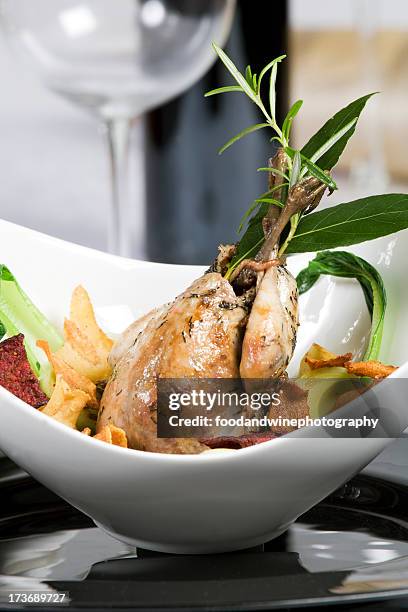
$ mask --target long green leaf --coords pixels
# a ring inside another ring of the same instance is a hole
[[[257,169],[258,173],[260,171],[269,172],[276,175],[286,179],[288,181],[290,180],[289,176],[278,169],[271,167],[261,167]]]
[[[386,194],[382,195],[371,196],[325,209],[305,216],[300,221],[295,235],[286,249],[286,253],[312,252],[360,243],[397,232],[404,229],[408,228],[408,194]]]
[[[270,78],[269,95],[269,104],[271,116],[274,121],[276,117],[276,81],[278,64],[276,63],[272,66]]]
[[[302,149],[301,153],[310,160],[316,161],[313,156],[327,143],[353,120],[358,119],[367,102],[374,94],[370,93],[352,102],[329,119],[323,126],[308,142]],[[333,145],[329,149],[325,154],[320,157],[318,166],[324,170],[329,170],[334,167],[345,148],[349,139],[355,131],[356,123]]]
[[[266,203],[278,206],[280,208],[284,207],[283,206],[283,205],[279,200],[272,198],[265,197],[263,198],[259,198],[255,200],[255,202],[264,203]]]
[[[228,70],[237,82],[242,88],[249,97],[257,104],[257,98],[255,93],[252,88],[248,83],[243,75],[238,70],[235,65],[221,48],[213,42],[213,47],[217,54]]]
[[[351,253],[340,251],[325,251],[317,254],[315,258],[298,275],[296,280],[300,294],[304,293],[312,287],[321,275],[329,275],[346,278],[355,278],[361,285],[372,321],[369,343],[364,358],[365,360],[378,359],[381,344],[387,300],[385,288],[379,272],[365,260]]]
[[[306,168],[307,172],[319,180],[329,188],[330,192],[338,189],[337,185],[331,176],[327,174],[322,170],[313,162],[302,155],[302,162]]]
[[[219,94],[223,93],[232,92],[243,92],[243,90],[241,86],[236,85],[232,85],[230,86],[226,86],[214,89],[209,91],[204,94],[204,97],[208,97]]]
[[[248,226],[243,236],[238,244],[236,253],[231,261],[229,269],[233,269],[241,261],[246,258],[250,258],[254,256],[264,241],[265,237],[262,225],[262,220],[265,216],[270,206],[269,204],[263,203],[260,206],[258,211],[251,218],[248,223]]]
[[[300,174],[300,179],[308,173],[317,178],[324,184],[328,186],[331,192],[337,189],[337,185],[330,175],[325,173],[324,171],[311,160],[307,159],[303,154],[300,154],[301,159],[303,168]],[[286,147],[285,151],[290,158],[294,160],[298,152],[291,147]]]
[[[254,211],[259,208],[260,204],[263,203],[265,198],[269,198],[275,191],[282,189],[282,187],[288,185],[288,183],[281,183],[283,184],[276,185],[270,190],[260,195],[257,199],[253,201],[251,205],[246,211],[242,217],[238,229],[238,233],[241,233],[245,222],[247,218],[251,216]],[[282,206],[281,201],[275,200],[276,203],[279,202],[279,206]]]
[[[263,78],[269,69],[273,67],[276,64],[280,62],[287,57],[285,56],[287,55],[282,55],[278,57],[269,62],[262,70],[259,76],[258,85],[258,96],[260,93],[261,83]]]
[[[295,118],[303,104],[303,100],[297,100],[291,107],[288,112],[284,120],[282,127],[282,132],[287,141],[289,140],[293,119]]]
[[[228,148],[237,141],[249,134],[265,127],[269,127],[269,123],[259,123],[261,124],[256,124],[249,127],[243,130],[238,134],[233,137],[219,149],[219,154],[221,154]]]

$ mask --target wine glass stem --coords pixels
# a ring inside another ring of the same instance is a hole
[[[106,121],[107,134],[109,149],[109,157],[111,173],[111,199],[110,214],[108,220],[108,251],[113,254],[124,256],[131,256],[130,241],[130,216],[129,211],[130,207],[129,196],[129,153],[130,131],[132,127],[132,119],[126,118],[115,118]]]

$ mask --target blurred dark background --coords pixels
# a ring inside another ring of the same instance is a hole
[[[146,159],[147,181],[146,187],[147,255],[151,260],[184,263],[197,263],[210,262],[216,253],[218,243],[237,241],[236,230],[241,217],[254,198],[266,191],[266,175],[255,171],[265,164],[274,151],[274,144],[269,141],[271,135],[269,130],[261,130],[233,146],[219,157],[217,149],[232,136],[246,127],[261,121],[259,110],[245,95],[225,94],[204,99],[204,92],[231,83],[232,79],[221,62],[216,62],[212,69],[188,92],[148,115],[146,125]],[[288,46],[288,6],[286,1],[263,2],[262,20],[252,4],[246,0],[238,0],[234,25],[225,50],[238,66],[250,65],[257,74],[270,59],[286,53]],[[279,65],[277,88],[277,113],[279,120],[283,120],[288,101],[288,60]],[[266,78],[263,86],[269,85]]]

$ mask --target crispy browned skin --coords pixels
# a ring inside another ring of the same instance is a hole
[[[364,376],[376,379],[384,378],[388,376],[398,369],[398,367],[391,365],[387,365],[377,361],[356,362],[348,361],[344,365],[348,372],[355,375],[360,376]]]
[[[98,432],[109,422],[125,430],[130,448],[156,452],[177,453],[197,453],[207,448],[195,439],[157,439],[156,426],[156,377],[169,378],[239,378],[240,349],[246,312],[229,283],[219,273],[209,273],[198,279],[181,295],[161,312],[159,317],[152,316],[132,345],[116,364],[114,372],[104,392],[98,424]]]

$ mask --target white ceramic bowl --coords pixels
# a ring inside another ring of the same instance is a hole
[[[0,448],[13,460],[46,486],[91,517],[102,528],[119,539],[150,549],[166,552],[193,553],[221,552],[253,546],[268,540],[285,530],[290,523],[365,466],[389,443],[390,439],[314,439],[285,437],[239,451],[191,456],[161,455],[114,447],[79,434],[33,409],[0,387]],[[36,304],[59,326],[66,314],[72,289],[80,282],[89,290],[104,328],[116,334],[136,316],[161,303],[171,299],[203,270],[197,267],[163,265],[122,259],[71,244],[4,222],[0,222],[0,261],[9,267]],[[324,278],[301,302],[302,324],[292,374],[296,371],[299,358],[314,340],[335,351],[362,350],[370,326],[361,290],[354,282]],[[407,335],[408,325],[403,308],[408,302],[405,266],[407,259],[407,236],[406,232],[398,237],[379,240],[353,249],[378,266],[386,282],[390,300],[388,323],[386,328],[385,359],[401,364],[408,359]],[[303,267],[309,256],[290,258],[290,267],[294,272]],[[407,376],[407,366],[399,369],[398,376]]]

